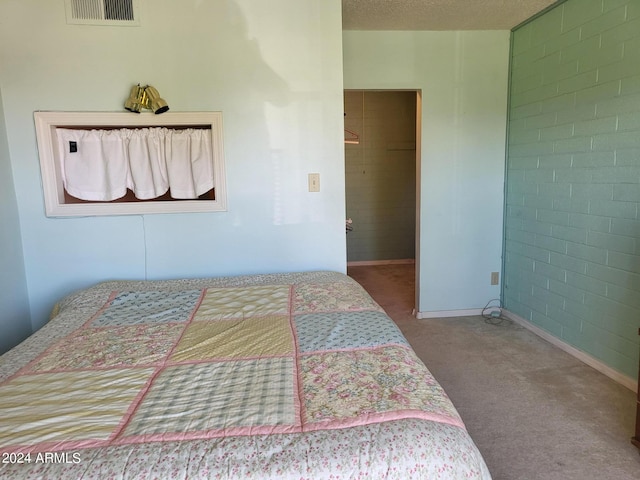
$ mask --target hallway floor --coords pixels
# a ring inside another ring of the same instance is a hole
[[[399,321],[399,317],[406,314],[411,315],[415,306],[415,264],[392,264],[388,265],[360,266],[347,267],[347,274],[363,286],[376,302],[381,305],[394,320]]]

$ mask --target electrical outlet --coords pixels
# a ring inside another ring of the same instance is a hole
[[[320,190],[320,174],[318,173],[309,173],[308,176],[308,191],[311,192],[319,192]]]
[[[499,283],[499,272],[491,272],[491,285],[498,285]]]

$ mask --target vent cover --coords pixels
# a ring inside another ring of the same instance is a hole
[[[139,0],[65,0],[67,24],[74,24],[105,25],[118,26],[139,26]]]

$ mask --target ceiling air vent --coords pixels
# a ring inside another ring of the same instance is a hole
[[[139,26],[139,0],[65,0],[67,23],[72,24],[106,25],[117,26]]]

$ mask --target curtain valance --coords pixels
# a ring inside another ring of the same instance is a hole
[[[211,137],[211,131],[207,129],[152,127],[148,128],[96,129],[74,129],[56,128],[63,185],[69,194],[79,199],[93,201],[110,201],[123,197],[129,188],[137,198],[143,200],[159,197],[169,191],[172,198],[181,199],[194,199],[212,189],[214,184]]]

